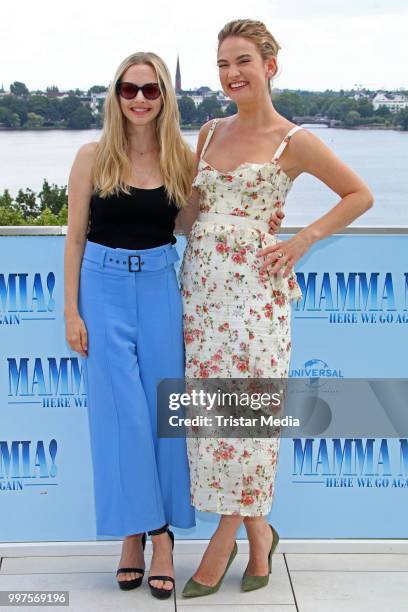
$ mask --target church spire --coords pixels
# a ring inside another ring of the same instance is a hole
[[[176,93],[179,93],[181,90],[181,74],[180,67],[179,56],[178,54],[177,59],[176,73],[175,82],[175,89]]]

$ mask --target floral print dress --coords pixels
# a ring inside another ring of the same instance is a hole
[[[267,273],[261,278],[259,273],[262,260],[255,255],[258,249],[275,244],[278,239],[268,232],[268,222],[273,212],[283,207],[292,182],[279,165],[278,159],[293,134],[300,128],[296,126],[287,134],[270,162],[262,164],[244,163],[228,174],[219,171],[202,159],[217,123],[214,119],[203,148],[197,174],[193,185],[200,193],[199,216],[193,226],[185,252],[180,276],[184,309],[184,330],[187,378],[286,378],[288,374],[291,346],[291,301],[303,298],[293,270],[287,278]],[[190,470],[192,503],[199,510],[231,515],[256,516],[267,515],[271,509],[280,438],[228,438],[190,437],[187,441]]]

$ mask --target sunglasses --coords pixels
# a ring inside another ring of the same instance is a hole
[[[116,84],[116,91],[118,95],[125,99],[129,100],[135,98],[141,89],[143,95],[145,99],[150,100],[158,99],[161,93],[158,83],[147,83],[142,86],[139,86],[133,83],[129,82],[122,82],[118,81]]]

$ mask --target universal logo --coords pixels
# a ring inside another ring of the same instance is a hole
[[[307,361],[302,368],[296,369],[291,369],[289,372],[289,378],[305,378],[305,384],[308,389],[312,390],[317,389],[326,385],[329,379],[339,379],[344,378],[342,370],[336,368],[334,369],[329,367],[327,363],[321,359],[315,358]]]

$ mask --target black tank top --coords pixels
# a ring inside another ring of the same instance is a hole
[[[166,244],[176,242],[174,234],[175,219],[179,211],[174,200],[169,200],[165,186],[153,189],[145,189],[133,187],[129,187],[130,195],[123,192],[103,198],[96,193],[92,195],[90,206],[90,225],[87,236],[88,240],[110,247],[137,250],[157,247]]]

